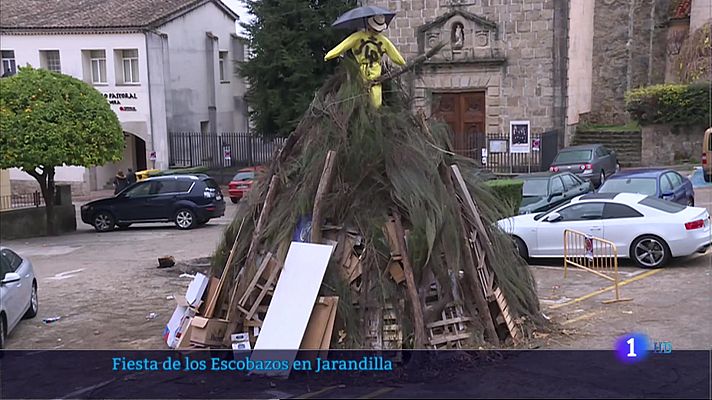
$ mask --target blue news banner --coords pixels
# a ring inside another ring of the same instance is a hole
[[[710,399],[710,351],[677,351],[667,354],[649,354],[645,359],[633,364],[622,362],[615,351],[554,351],[550,350],[494,351],[411,351],[393,352],[361,351],[298,352],[290,351],[243,352],[221,351],[109,351],[81,350],[0,351],[0,399],[96,398],[256,398],[285,398],[309,395],[327,397],[450,398],[484,398],[501,397],[524,398],[672,398]]]

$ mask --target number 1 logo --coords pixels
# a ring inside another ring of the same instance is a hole
[[[615,341],[615,352],[617,357],[621,362],[629,364],[639,362],[646,358],[650,347],[648,338],[644,333],[633,332],[620,337]]]
[[[633,337],[632,337],[625,342],[629,345],[629,351],[627,355],[627,357],[637,357],[637,355],[635,352],[635,338]]]

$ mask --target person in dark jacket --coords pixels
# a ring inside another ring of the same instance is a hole
[[[127,178],[122,170],[119,170],[115,177],[113,184],[114,184],[114,193],[115,195],[122,191],[124,189],[129,185],[128,179]]]
[[[133,168],[129,168],[127,178],[129,186],[137,181],[137,178],[135,172],[131,169]]]

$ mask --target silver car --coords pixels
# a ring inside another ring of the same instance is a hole
[[[8,248],[0,246],[0,349],[5,348],[5,339],[22,318],[34,318],[38,311],[37,283],[31,262]]]

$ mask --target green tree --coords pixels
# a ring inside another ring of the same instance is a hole
[[[38,181],[46,206],[47,233],[55,234],[53,221],[55,190],[55,168],[64,165],[83,166],[87,167],[101,165],[107,162],[120,160],[124,146],[123,133],[117,117],[102,94],[89,85],[75,78],[41,69],[21,68],[15,76],[0,79],[0,160],[0,168],[21,168]]]
[[[257,133],[265,137],[286,136],[292,131],[313,98],[315,92],[333,71],[337,63],[323,61],[324,55],[350,33],[331,29],[331,23],[342,13],[356,6],[356,0],[243,0],[249,11],[255,17],[252,23],[242,25],[248,33],[248,42],[253,56],[238,68],[240,75],[249,81],[250,87],[247,92],[247,100],[252,110],[250,116],[255,125]]]

